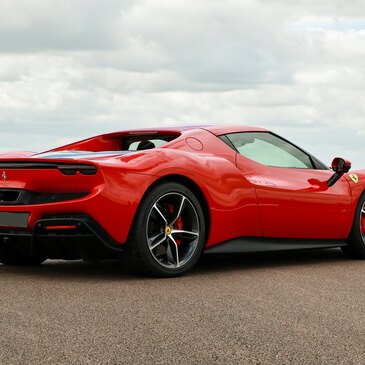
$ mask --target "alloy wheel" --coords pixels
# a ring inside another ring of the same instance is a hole
[[[171,269],[177,269],[182,267],[188,263],[193,256],[198,246],[199,238],[199,230],[200,228],[198,214],[193,204],[189,198],[181,193],[171,192],[160,197],[153,205],[148,215],[146,230],[146,236],[149,249],[152,256],[163,267]]]

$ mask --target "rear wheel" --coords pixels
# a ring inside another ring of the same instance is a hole
[[[361,259],[365,259],[365,192],[359,200],[359,202],[356,210],[353,224],[351,232],[348,239],[348,247],[343,247],[343,251],[350,256],[354,258]]]
[[[143,200],[138,211],[127,246],[128,261],[131,269],[140,273],[164,277],[171,277],[183,274],[192,268],[200,256],[205,239],[205,227],[204,216],[200,205],[195,195],[186,187],[177,183],[163,183],[152,189]]]

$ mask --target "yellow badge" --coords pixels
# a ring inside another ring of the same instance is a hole
[[[349,176],[355,184],[357,184],[359,180],[358,176],[355,174],[350,174]]]

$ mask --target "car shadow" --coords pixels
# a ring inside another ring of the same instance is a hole
[[[344,262],[350,259],[338,248],[333,249],[320,249],[314,250],[292,251],[272,252],[237,254],[228,254],[222,255],[206,254],[201,257],[200,261],[195,270],[196,273],[202,272],[203,273],[223,271],[246,270],[258,269],[257,270],[270,268],[292,266],[298,266],[318,264],[330,264],[343,261]]]
[[[50,277],[53,281],[58,279],[62,280],[66,279],[70,281],[91,280],[120,280],[121,278],[132,279],[132,275],[126,271],[121,262],[115,261],[86,262],[81,260],[48,260],[37,266],[16,266],[0,265],[0,276],[6,274],[10,274],[34,277]]]
[[[327,249],[323,250],[315,250],[286,252],[264,253],[234,254],[225,255],[219,254],[206,254],[202,256],[196,266],[188,275],[199,276],[213,275],[214,274],[234,271],[259,270],[270,268],[305,265],[322,264],[331,264],[339,262],[344,262],[349,260],[340,249]],[[130,281],[151,280],[151,278],[136,275],[127,271],[121,262],[114,261],[90,262],[85,262],[80,260],[74,261],[52,260],[48,260],[40,266],[32,267],[25,267],[0,265],[0,275],[8,274],[21,275],[40,277],[49,277],[53,279],[67,279],[72,281],[85,280],[122,280]]]

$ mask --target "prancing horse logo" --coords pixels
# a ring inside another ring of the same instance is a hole
[[[357,174],[350,174],[349,176],[355,184],[357,184],[359,180],[359,178]]]
[[[2,175],[2,179],[4,182],[7,178],[7,175],[5,171],[3,171],[1,177]]]

